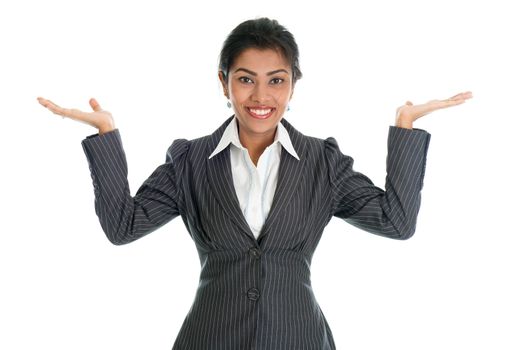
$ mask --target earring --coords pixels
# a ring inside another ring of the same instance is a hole
[[[227,106],[229,108],[233,107],[232,106],[230,101],[228,99]]]
[[[287,107],[287,111],[290,111],[290,107],[288,103]]]

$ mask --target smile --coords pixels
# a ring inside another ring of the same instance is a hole
[[[260,108],[262,107],[256,108],[251,108],[247,107],[246,109],[251,116],[258,119],[266,119],[270,117],[273,113],[275,109],[276,108],[270,108],[266,107]]]

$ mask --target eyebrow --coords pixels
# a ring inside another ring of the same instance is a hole
[[[276,69],[278,70],[271,71],[266,73],[267,76],[275,74],[281,72],[285,72],[283,73],[289,74],[287,70],[283,69]],[[238,68],[234,73],[238,72],[239,71],[244,71],[252,75],[257,76],[257,73],[252,71],[245,68]]]

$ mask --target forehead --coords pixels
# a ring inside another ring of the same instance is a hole
[[[286,58],[280,52],[273,49],[267,49],[249,48],[242,51],[236,58],[231,68],[232,71],[240,67],[255,71],[262,71],[262,72],[285,68],[289,69],[290,65]]]

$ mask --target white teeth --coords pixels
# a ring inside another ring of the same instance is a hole
[[[270,113],[271,111],[271,109],[264,109],[262,110],[258,109],[249,109],[250,111],[251,112],[257,115],[265,115]]]

